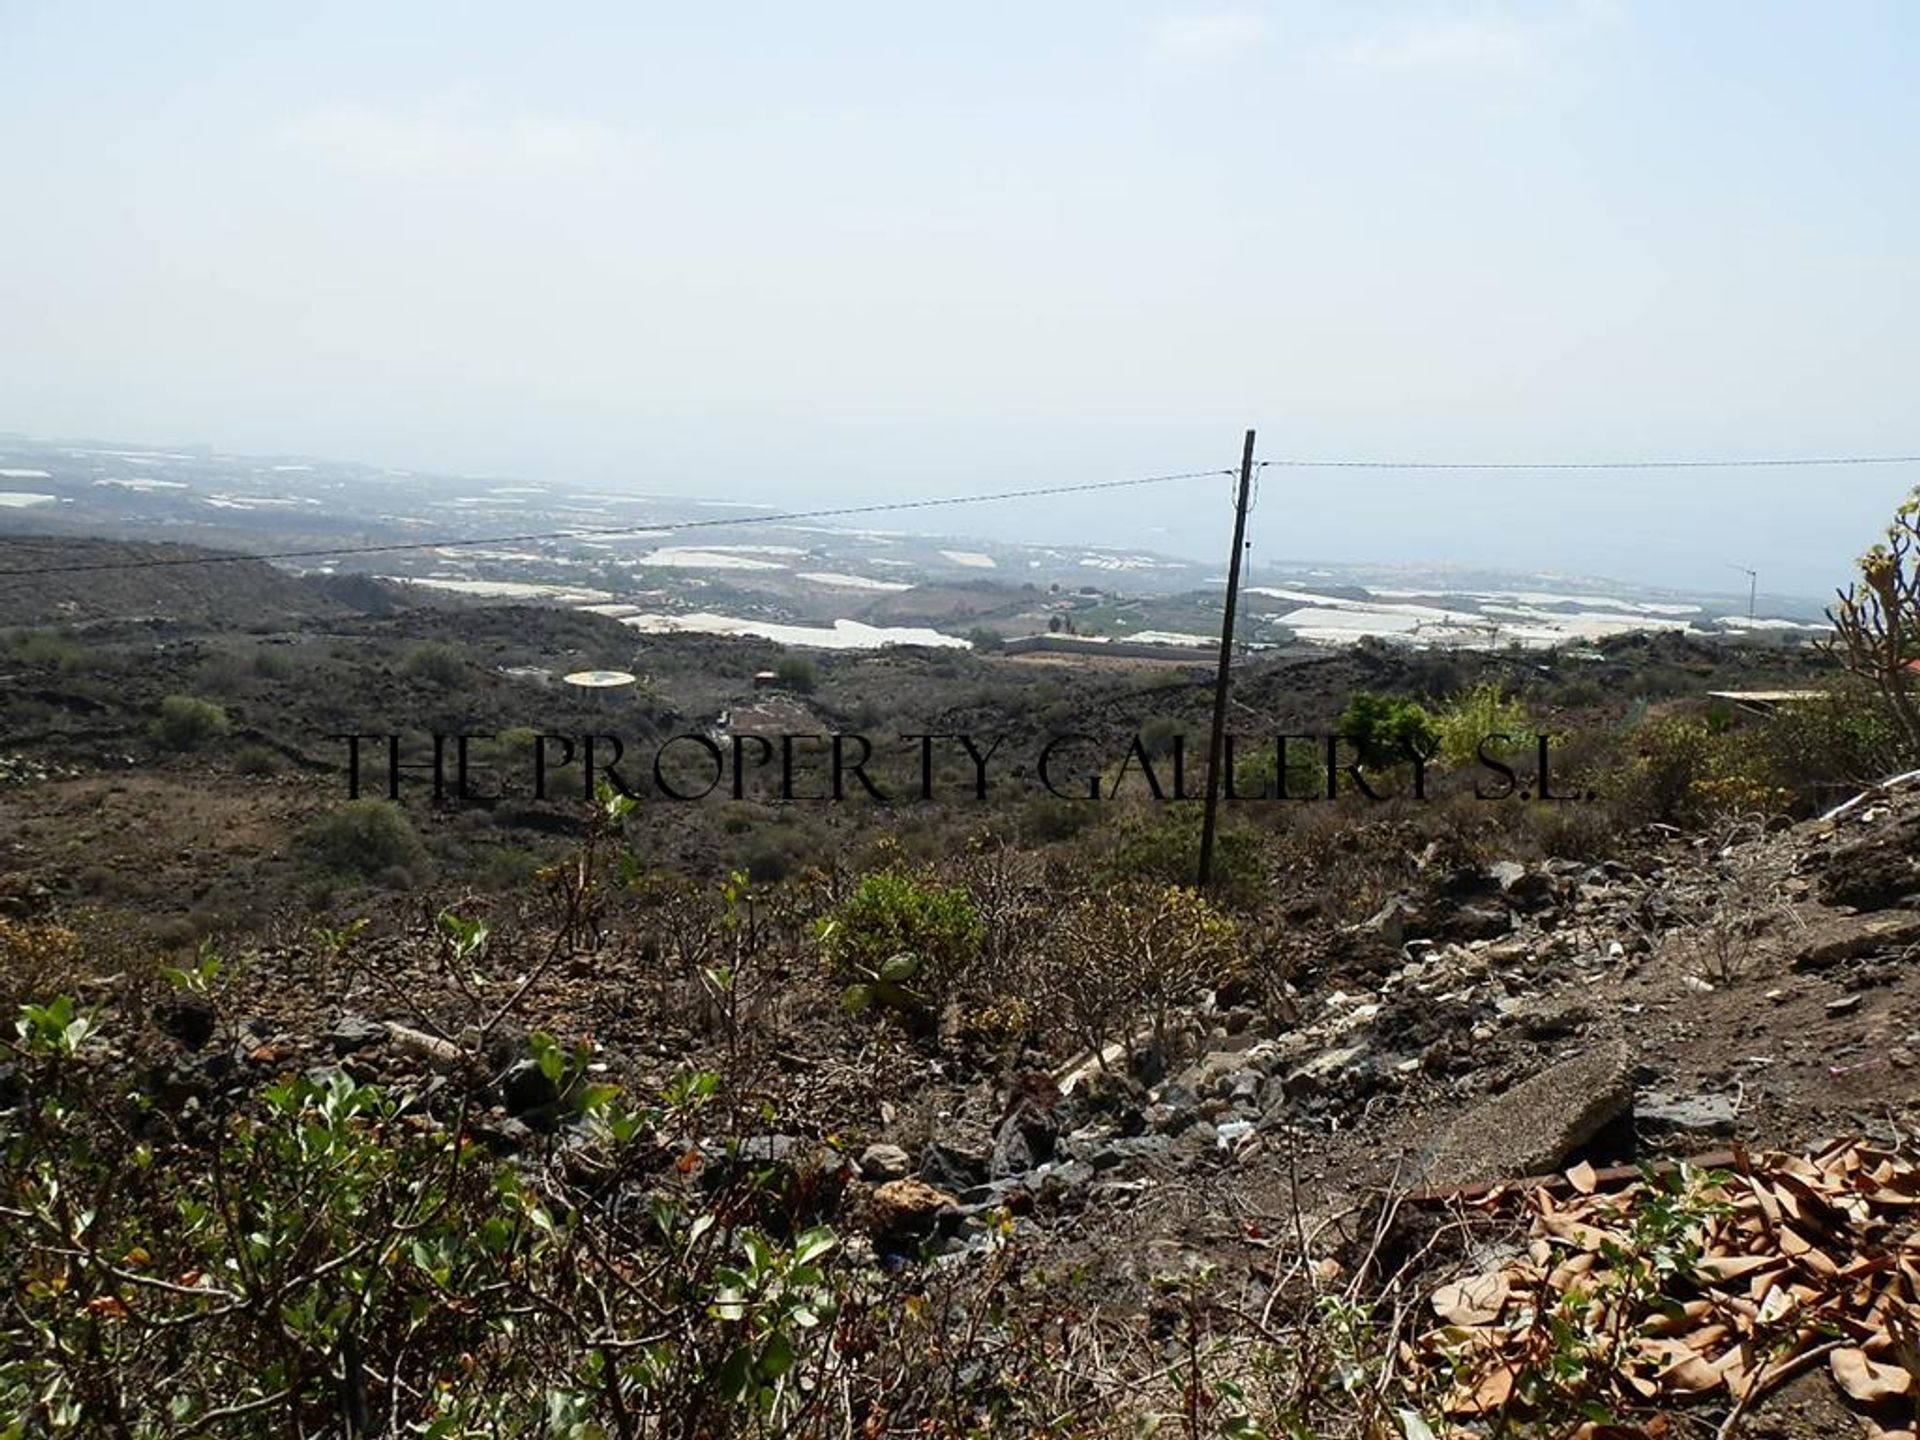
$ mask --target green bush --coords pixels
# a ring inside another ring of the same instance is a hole
[[[165,698],[149,728],[150,737],[163,748],[178,751],[192,750],[229,733],[230,723],[225,710],[217,704],[195,697],[175,694]]]
[[[831,1394],[858,1380],[873,1328],[843,1348],[835,1233],[821,1225],[772,1234],[746,1222],[752,1181],[715,1174],[669,1176],[632,1205],[608,1207],[602,1194],[489,1157],[468,1132],[387,1094],[334,1068],[276,1081],[190,1138],[170,1133],[161,1116],[140,1119],[138,1143],[99,1095],[100,1020],[64,997],[21,1008],[14,1048],[36,1104],[0,1127],[0,1189],[8,1203],[0,1250],[11,1293],[0,1324],[0,1434],[169,1440],[287,1435],[547,1436],[795,1434],[806,1431],[815,1386]],[[694,1131],[720,1082],[712,1073],[681,1077],[654,1104],[628,1108],[616,1086],[585,1082],[588,1050],[534,1035],[533,1058],[561,1095],[598,1173],[632,1177],[661,1169],[655,1135]],[[632,1348],[621,1339],[654,1331],[665,1314],[675,1326]],[[528,1324],[533,1316],[593,1317],[590,1324]],[[613,1275],[608,1253],[645,1283]]]
[[[276,774],[282,769],[283,761],[279,753],[264,745],[250,744],[239,747],[234,756],[234,765],[237,772],[242,775],[258,777]]]
[[[467,659],[459,649],[443,642],[429,642],[413,647],[405,656],[402,668],[407,676],[448,688],[458,687],[467,677],[470,669]]]
[[[1834,803],[1877,781],[1920,765],[1920,757],[1908,742],[1892,710],[1868,684],[1850,680],[1826,691],[1817,699],[1784,705],[1764,720],[1756,743],[1782,784],[1793,791],[1800,808],[1810,810]]]
[[[1411,751],[1430,756],[1437,741],[1433,717],[1414,700],[1363,692],[1353,694],[1337,728],[1354,746],[1362,766],[1385,768],[1408,762]]]
[[[806,655],[790,654],[782,657],[774,668],[780,684],[800,694],[809,694],[816,688],[818,681],[817,669],[813,660]]]
[[[1233,771],[1233,794],[1241,800],[1278,797],[1281,789],[1276,785],[1278,753],[1273,743],[1239,753]],[[1285,793],[1288,798],[1309,798],[1324,793],[1325,771],[1321,755],[1303,742],[1296,741],[1285,749],[1287,770]]]
[[[273,680],[285,680],[293,678],[298,669],[294,656],[283,648],[259,647],[253,653],[251,664],[252,672],[259,678]]]
[[[1607,786],[1616,802],[1638,818],[1682,826],[1698,824],[1726,814],[1770,815],[1784,812],[1791,805],[1792,793],[1778,782],[1769,755],[1751,730],[1716,731],[1705,718],[1677,714],[1645,722],[1629,736],[1630,763]]]
[[[1498,682],[1486,682],[1458,694],[1444,704],[1432,720],[1431,731],[1442,761],[1450,766],[1474,763],[1480,746],[1489,736],[1503,734],[1512,738],[1489,753],[1507,753],[1528,743],[1536,727],[1522,702],[1508,694]]]
[[[1149,719],[1140,729],[1137,735],[1138,742],[1148,756],[1156,758],[1171,755],[1176,742],[1183,734],[1181,723],[1170,716],[1161,715]]]
[[[540,856],[523,848],[507,846],[487,848],[481,852],[476,865],[477,880],[482,888],[499,891],[522,889],[532,881],[542,864]]]
[[[89,653],[81,643],[67,634],[51,630],[23,630],[13,632],[0,641],[0,652],[11,663],[70,671],[82,668]]]
[[[1098,817],[1099,805],[1089,801],[1044,795],[1031,798],[1022,804],[1017,818],[1017,830],[1022,840],[1030,844],[1042,844],[1070,839],[1086,830]]]
[[[857,1011],[874,1005],[909,1013],[925,1013],[980,955],[986,930],[966,889],[937,883],[928,875],[889,870],[867,874],[849,896],[818,924],[816,934],[832,974],[844,985],[847,1007]]]
[[[495,733],[490,740],[477,742],[471,748],[471,763],[476,769],[483,766],[497,770],[502,776],[519,777],[531,774],[536,750],[542,732],[530,726],[512,726]],[[549,745],[549,756],[554,759],[559,753],[557,746]]]
[[[1199,807],[1185,807],[1141,818],[1133,815],[1120,821],[1112,845],[1094,868],[1093,880],[1100,886],[1124,885],[1144,880],[1162,886],[1191,886],[1196,882],[1202,817]],[[1249,906],[1258,902],[1265,888],[1266,870],[1260,833],[1248,825],[1223,818],[1217,829],[1213,862],[1213,898],[1235,905]],[[1257,793],[1257,782],[1248,793]]]
[[[392,802],[363,799],[348,802],[313,821],[302,834],[303,849],[317,866],[330,874],[356,877],[402,887],[416,882],[426,866],[427,850],[404,812]]]

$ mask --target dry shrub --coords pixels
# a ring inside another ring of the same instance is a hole
[[[1236,926],[1192,889],[1121,888],[1083,897],[1064,917],[1054,935],[1047,964],[1050,988],[1078,1038],[1097,1054],[1114,1041],[1127,1039],[1135,1025],[1146,1022],[1151,1030],[1150,1067],[1161,1070],[1172,1060],[1174,1011],[1229,976],[1238,957]]]

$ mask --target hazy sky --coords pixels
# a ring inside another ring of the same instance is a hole
[[[217,445],[795,502],[986,489],[1230,464],[1250,423],[1265,454],[1529,458],[1920,450],[1919,9],[1908,0],[1462,3],[984,3],[482,4],[0,3],[0,429]],[[1822,594],[1920,470],[1627,476],[1270,476],[1255,530],[1257,555],[1482,561],[1737,589],[1729,562],[1756,564],[1766,587]],[[1073,513],[1077,537],[1216,551],[1227,505],[1213,489],[1105,499]],[[1037,512],[980,508],[952,526],[1029,537]]]

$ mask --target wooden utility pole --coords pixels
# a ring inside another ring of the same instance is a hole
[[[1210,886],[1225,744],[1226,711],[1237,602],[1249,504],[1256,431],[1249,429],[1245,435],[1235,512],[1234,532],[1228,572],[1221,642],[1218,661],[1208,758],[1208,776],[1198,869],[1198,888],[1204,892]]]

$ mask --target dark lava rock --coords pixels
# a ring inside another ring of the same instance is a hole
[[[217,1010],[206,997],[189,992],[168,996],[155,1007],[154,1020],[163,1031],[189,1050],[198,1050],[205,1046],[213,1036],[217,1023]]]
[[[326,1033],[325,1037],[337,1055],[343,1056],[384,1042],[389,1034],[386,1025],[349,1011],[342,1015]]]
[[[931,1141],[922,1150],[919,1173],[921,1178],[936,1188],[957,1193],[966,1191],[989,1181],[990,1158],[945,1142]]]
[[[1053,1118],[1041,1107],[1022,1103],[1004,1120],[996,1134],[993,1151],[989,1161],[989,1178],[995,1180],[1024,1173],[1051,1158],[1054,1151],[1056,1133]]]
[[[1524,911],[1536,911],[1549,905],[1555,900],[1555,886],[1553,878],[1543,871],[1517,865],[1517,862],[1503,862],[1496,870],[1501,871],[1500,880],[1501,888],[1510,904]]]
[[[1920,868],[1910,850],[1920,838],[1912,826],[1902,825],[1898,836],[1882,837],[1837,849],[1829,855],[1819,887],[1819,896],[1827,905],[1852,907],[1862,911],[1880,910],[1903,904],[1920,891]]]
[[[540,1068],[537,1062],[531,1059],[523,1059],[510,1066],[502,1076],[499,1083],[502,1100],[511,1115],[520,1117],[556,1106],[560,1098],[557,1086]]]
[[[1066,1149],[1077,1159],[1083,1159],[1097,1171],[1110,1171],[1132,1162],[1164,1162],[1171,1152],[1171,1141],[1164,1135],[1143,1135],[1070,1142]]]
[[[1461,905],[1443,918],[1438,931],[1441,938],[1461,942],[1483,939],[1493,939],[1506,935],[1511,930],[1511,917],[1504,905],[1493,903]]]
[[[497,1122],[475,1124],[471,1131],[496,1155],[511,1155],[531,1147],[537,1139],[536,1132],[522,1121],[511,1116]]]
[[[1176,1110],[1190,1109],[1199,1103],[1200,1097],[1194,1087],[1181,1081],[1173,1081],[1160,1088],[1158,1104]]]
[[[1086,1190],[1094,1178],[1094,1166],[1082,1161],[1070,1161],[1051,1167],[1037,1177],[1028,1177],[1034,1184],[1036,1199],[1041,1206],[1054,1209],[1067,1208],[1084,1200]]]
[[[1473,1026],[1494,1014],[1492,1005],[1484,1000],[1472,1002],[1442,1001],[1436,997],[1403,992],[1383,1003],[1373,1022],[1371,1034],[1376,1044],[1385,1050],[1416,1054],[1436,1043],[1470,1031]]]
[[[1439,893],[1446,900],[1461,901],[1497,894],[1501,887],[1498,878],[1490,872],[1472,867],[1462,867],[1451,871],[1440,884]]]

